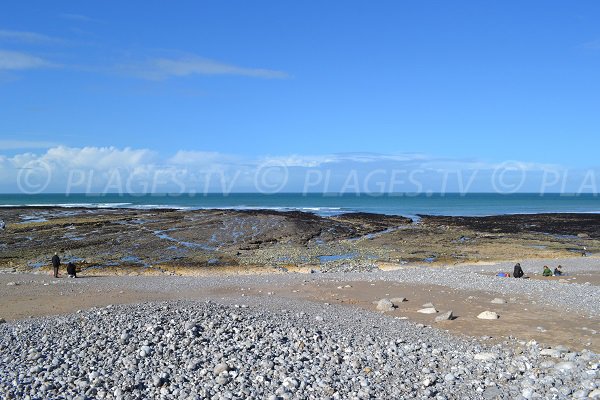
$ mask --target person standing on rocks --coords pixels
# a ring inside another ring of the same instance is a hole
[[[52,264],[54,272],[54,277],[57,278],[58,278],[58,274],[60,265],[60,259],[57,252],[56,251],[54,255],[52,258]]]
[[[513,277],[518,278],[519,278],[523,277],[524,273],[521,267],[520,263],[517,263],[514,268],[513,275]]]

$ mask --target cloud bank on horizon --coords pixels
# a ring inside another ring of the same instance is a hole
[[[304,156],[299,155],[252,157],[212,152],[182,150],[166,157],[153,150],[107,147],[87,147],[79,148],[58,146],[41,153],[26,152],[8,156],[0,156],[0,192],[29,194],[48,193],[113,193],[126,194],[159,193],[194,194],[247,192],[268,193],[294,192],[299,193],[383,194],[388,193],[472,193],[476,192],[511,193],[597,193],[600,186],[600,169],[572,170],[559,165],[549,165],[512,161],[497,163],[432,157],[420,154],[390,154],[356,153]]]

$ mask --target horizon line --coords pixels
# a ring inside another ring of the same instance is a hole
[[[587,195],[599,196],[599,192],[527,192],[505,193],[491,191],[477,192],[461,192],[457,191],[437,192],[278,192],[274,193],[254,192],[235,192],[230,192],[142,192],[125,193],[113,192],[80,192],[66,193],[58,192],[36,193],[0,192],[0,195],[42,196],[45,195],[62,195],[67,197],[74,195],[97,196],[119,196],[123,197],[128,196],[134,197],[153,196],[168,196],[172,197],[187,196],[193,197],[197,196],[218,195],[228,196],[231,195],[260,195],[265,196],[288,195],[300,195],[304,196],[309,195],[344,196],[359,196],[363,195],[371,197],[384,196],[400,196],[409,195],[414,197],[419,196],[450,195],[480,195],[478,194],[507,196],[516,195],[537,195],[541,196],[548,195],[574,196]]]

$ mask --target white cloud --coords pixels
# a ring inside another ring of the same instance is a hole
[[[353,163],[361,164],[376,163],[420,163],[429,161],[431,159],[425,155],[413,153],[395,154],[386,154],[359,152],[351,153],[340,153],[325,155],[300,155],[272,156],[263,158],[260,162],[264,164],[285,166],[288,167],[302,167],[311,168],[323,166],[330,164]]]
[[[14,51],[0,50],[0,70],[19,70],[40,68],[49,67],[54,67],[57,66],[44,59],[24,53]]]
[[[156,80],[160,80],[172,77],[183,77],[193,75],[224,75],[241,76],[268,79],[283,79],[288,77],[288,74],[282,71],[268,69],[243,67],[194,56],[179,59],[161,58],[153,59],[146,63],[141,65],[132,65],[124,67],[125,70],[137,76],[147,79]]]
[[[557,164],[550,164],[526,162],[511,160],[500,162],[486,162],[478,160],[443,159],[442,159],[424,159],[420,166],[440,171],[455,170],[494,170],[499,169],[516,170],[528,172],[551,170],[556,170],[564,168],[564,167]]]
[[[350,162],[365,163],[386,161],[393,162],[403,162],[424,161],[428,159],[426,155],[414,153],[392,154],[385,154],[361,152],[355,152],[353,153],[342,153],[334,155],[337,162]]]
[[[0,30],[0,40],[33,44],[53,44],[62,43],[63,40],[45,35],[33,32],[23,31]]]
[[[167,158],[149,149],[105,147],[77,147],[56,146],[42,153],[26,152],[10,156],[0,154],[0,192],[23,192],[38,181],[45,192],[75,192],[79,191],[136,193],[141,192],[191,192],[195,193],[227,191],[248,192],[259,191],[264,187],[276,187],[279,191],[297,192],[314,191],[336,192],[356,180],[361,185],[355,190],[366,191],[408,192],[473,191],[511,190],[518,186],[519,191],[558,190],[578,190],[586,171],[569,171],[563,166],[514,161],[498,163],[434,157],[417,154],[398,154],[354,153],[304,156],[300,155],[250,157],[212,152],[182,150]],[[563,184],[563,176],[568,185]]]
[[[57,142],[41,141],[14,140],[0,140],[0,150],[28,149],[32,149],[47,148],[58,146]]]
[[[180,150],[173,156],[167,160],[168,163],[180,166],[192,166],[196,167],[201,166],[208,166],[216,164],[237,164],[241,163],[241,158],[236,156],[215,152],[191,151]]]
[[[338,157],[326,155],[322,156],[296,155],[289,155],[287,156],[272,156],[263,158],[259,161],[261,165],[268,165],[290,167],[299,167],[312,168],[321,166],[328,163],[338,162]]]
[[[128,148],[120,149],[113,147],[90,147],[76,148],[60,146],[48,150],[46,154],[39,158],[44,162],[60,164],[69,168],[88,168],[102,170],[107,170],[117,168],[135,168],[144,165],[150,164],[157,160],[156,154],[152,151],[145,149],[134,149]]]

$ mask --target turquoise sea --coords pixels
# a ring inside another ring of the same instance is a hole
[[[139,208],[143,209],[162,208],[193,209],[265,209],[285,211],[296,210],[316,213],[320,215],[332,215],[348,212],[366,212],[406,216],[429,215],[475,216],[524,213],[600,213],[600,197],[592,194],[569,195],[565,194],[492,194],[488,193],[456,194],[391,194],[377,195],[294,193],[264,194],[245,193],[232,193],[227,195],[219,194],[147,194],[143,195],[127,194],[41,194],[33,195],[11,194],[0,194],[0,207],[15,206],[48,206],[106,208]]]

